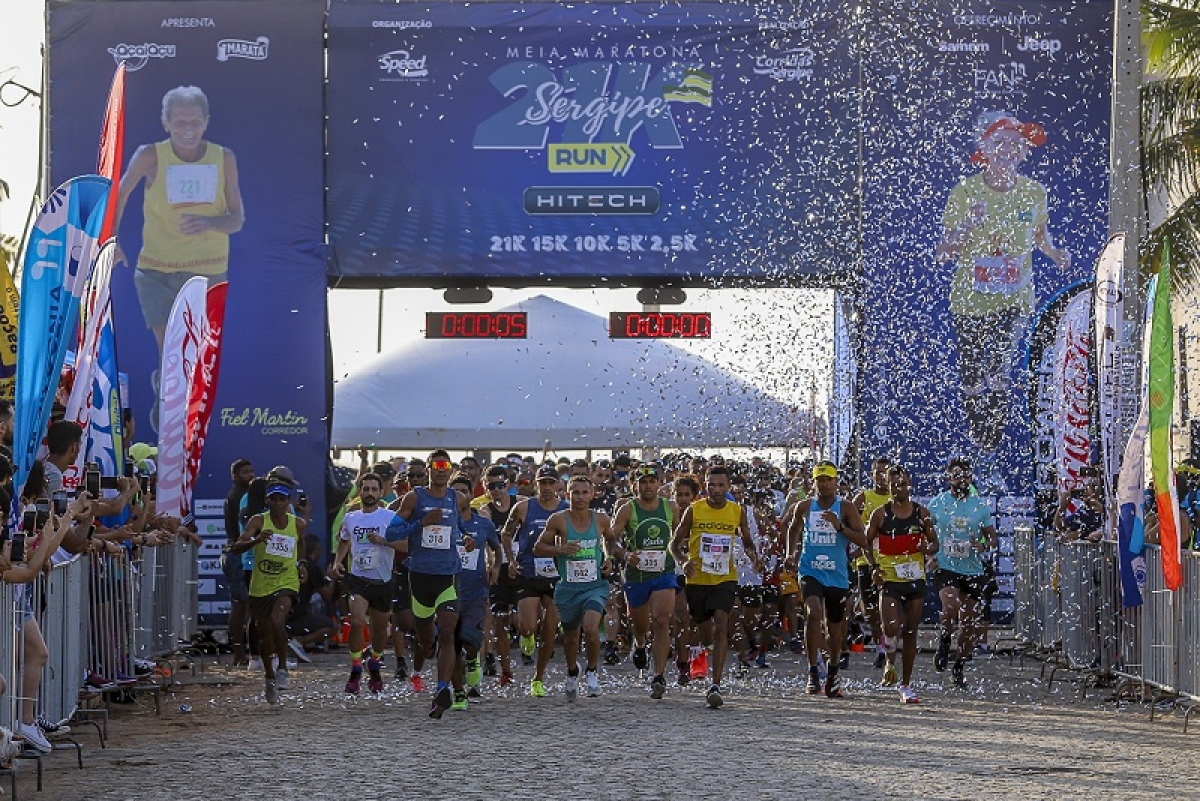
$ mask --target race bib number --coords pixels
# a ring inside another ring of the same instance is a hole
[[[481,550],[478,548],[468,552],[463,546],[458,546],[462,569],[465,571],[475,571],[478,569]]]
[[[596,581],[598,576],[597,566],[594,559],[586,560],[569,560],[566,562],[567,572],[567,581],[571,583],[579,583]]]
[[[638,552],[638,569],[647,573],[661,572],[665,570],[666,562],[666,552],[659,550],[647,550]]]
[[[974,260],[974,290],[981,293],[1006,295],[1015,293],[1024,286],[1021,273],[1021,258],[1004,255],[979,257]]]
[[[942,549],[947,556],[954,558],[966,558],[971,556],[973,549],[972,545],[969,541],[954,539],[946,539],[941,543]]]
[[[172,205],[211,204],[216,202],[219,173],[217,164],[183,164],[167,166],[166,191],[168,203]]]
[[[451,546],[451,527],[444,525],[428,525],[423,527],[421,544],[425,548],[431,549],[448,550]]]
[[[266,540],[265,547],[266,555],[287,559],[291,559],[295,558],[296,550],[296,541],[294,538],[280,534],[273,534]]]
[[[919,561],[898,562],[894,566],[897,577],[903,580],[910,581],[921,580],[924,576],[923,564]]]
[[[375,553],[372,551],[363,551],[356,555],[355,560],[355,565],[359,572],[364,572],[372,570],[375,566]]]
[[[701,566],[702,572],[714,575],[729,575],[733,547],[731,535],[702,534],[700,544]]]
[[[535,575],[539,578],[552,579],[560,578],[556,563],[554,558],[534,558]]]

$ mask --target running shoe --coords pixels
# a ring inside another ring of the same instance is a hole
[[[439,689],[432,700],[429,717],[436,720],[441,718],[445,711],[453,706],[454,698],[454,694],[449,686]]]
[[[497,661],[494,654],[488,653],[485,658],[483,670],[483,674],[490,677],[494,677],[498,675]]]
[[[810,671],[805,690],[807,695],[818,695],[821,691],[821,684],[819,675],[813,675],[811,671]]]
[[[276,685],[279,690],[287,690],[291,689],[290,681],[288,671],[286,668],[276,668]]]
[[[605,643],[605,648],[604,661],[606,665],[617,665],[620,661],[620,656],[617,650],[616,643],[610,641]]]
[[[542,681],[535,679],[530,682],[530,696],[536,698],[547,697],[547,692]]]
[[[678,686],[686,686],[691,682],[690,668],[689,663],[685,662],[677,663],[678,673],[677,682]]]
[[[881,682],[881,686],[886,687],[890,687],[895,686],[898,682],[898,675],[894,664],[887,662],[885,666]]]
[[[466,660],[466,681],[469,687],[477,687],[481,682],[483,675],[479,659]]]
[[[650,692],[651,697],[656,700],[661,699],[665,694],[667,687],[665,679],[662,675],[659,675],[654,677],[651,683]]]
[[[465,692],[456,692],[454,695],[454,700],[450,707],[451,710],[462,711],[467,711],[469,703],[468,696]]]
[[[841,679],[839,675],[835,673],[830,675],[825,682],[824,694],[829,698],[843,698],[844,696]]]
[[[964,665],[962,661],[956,661],[953,666],[952,671],[952,683],[954,687],[961,688],[965,686]]]
[[[381,662],[373,658],[368,661],[367,665],[369,677],[368,684],[368,691],[377,694],[383,692],[383,681],[381,673]]]
[[[742,668],[748,668],[754,663],[754,655],[752,651],[746,651],[737,653],[737,658],[739,663]]]
[[[419,673],[413,673],[410,677],[410,685],[413,693],[421,693],[424,688],[422,675]]]
[[[648,662],[647,649],[644,647],[638,647],[634,649],[632,657],[634,666],[638,670],[645,670],[648,666]]]
[[[258,656],[251,656],[248,661],[247,666],[250,672],[255,673],[263,671],[264,665],[262,659]]]
[[[799,654],[804,652],[804,644],[802,639],[798,637],[793,637],[788,642],[789,650],[794,654]]]
[[[520,649],[523,658],[527,659],[531,659],[534,653],[536,646],[536,638],[532,635],[521,636],[519,641]]]
[[[312,661],[303,645],[293,638],[288,640],[288,646],[291,651],[299,662],[305,664],[310,664]]]
[[[817,660],[818,676],[820,681],[824,682],[827,676],[827,662],[823,652],[819,651],[817,655]]]
[[[357,669],[352,669],[350,677],[345,686],[345,693],[358,694],[360,691],[360,686],[362,674],[361,668]]]
[[[708,654],[706,649],[701,648],[696,656],[690,661],[689,668],[690,679],[697,680],[703,679],[707,676],[709,667],[708,660]]]
[[[883,649],[879,649],[873,664],[873,669],[881,669],[886,665],[887,661],[886,653]]]
[[[755,667],[759,669],[769,669],[770,665],[767,661],[765,652],[760,652],[755,660]]]
[[[713,709],[719,709],[723,704],[723,700],[720,687],[714,683],[709,689],[706,695],[705,699],[708,706]]]
[[[501,674],[498,680],[498,685],[501,687],[506,687],[512,684],[514,680],[514,675],[510,672],[506,671]]]
[[[269,679],[265,679],[265,697],[268,703],[273,705],[278,703],[279,697],[276,681],[277,680],[268,678]]]
[[[919,704],[919,699],[916,693],[908,686],[904,685],[899,688],[900,696],[901,694],[902,703],[907,704]]]
[[[596,670],[590,670],[585,672],[586,695],[591,698],[598,697],[600,693],[600,689],[598,681],[598,676]]]
[[[943,635],[939,638],[939,642],[934,661],[935,671],[942,672],[946,670],[951,642],[951,637],[948,635]]]
[[[403,681],[408,678],[408,668],[406,660],[404,657],[399,657],[397,667],[394,675],[395,679]]]
[[[838,668],[841,669],[848,669],[850,662],[849,652],[844,651],[839,655]]]
[[[574,676],[568,675],[564,684],[564,690],[566,698],[568,702],[574,702],[578,696],[578,683],[579,685],[578,675]]]
[[[477,687],[469,687],[467,690],[467,695],[469,699],[476,700],[481,699],[482,695]]]

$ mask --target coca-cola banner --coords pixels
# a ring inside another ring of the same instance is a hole
[[[1054,426],[1056,486],[1060,494],[1084,488],[1080,470],[1091,463],[1090,364],[1092,341],[1090,293],[1080,292],[1070,300],[1059,322],[1053,350],[1053,368],[1051,402]]]

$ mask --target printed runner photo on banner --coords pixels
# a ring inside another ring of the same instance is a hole
[[[125,64],[124,152],[120,157],[116,255],[111,274],[112,318],[120,372],[127,374],[135,432],[126,442],[159,443],[162,348],[169,314],[178,292],[190,278],[201,276],[207,285],[229,282],[220,378],[191,505],[202,531],[219,539],[205,545],[201,570],[201,617],[223,614],[227,606],[216,593],[220,570],[212,567],[224,537],[220,506],[229,484],[229,466],[236,458],[249,457],[264,471],[277,464],[289,465],[313,502],[313,521],[323,521],[326,430],[325,260],[323,242],[323,2],[319,0],[257,0],[253,2],[107,2],[50,4],[49,43],[51,173],[56,180],[96,170],[96,142],[114,69]],[[183,470],[186,427],[179,418],[170,430],[181,439],[170,450]],[[173,392],[185,414],[189,388],[177,387]]]

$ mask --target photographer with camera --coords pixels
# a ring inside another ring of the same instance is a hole
[[[1103,537],[1105,515],[1104,498],[1099,470],[1096,466],[1089,465],[1081,468],[1079,474],[1082,484],[1081,488],[1068,491],[1060,491],[1059,505],[1054,522],[1055,536],[1060,543],[1075,540],[1086,540],[1098,543]]]

